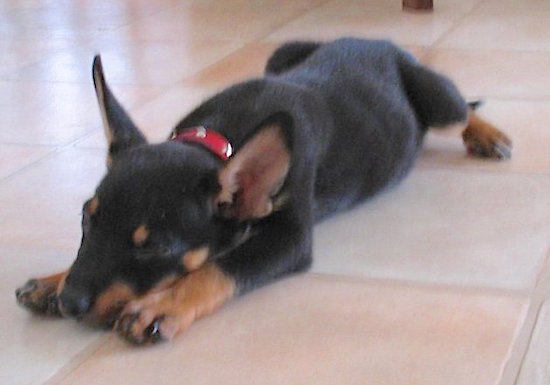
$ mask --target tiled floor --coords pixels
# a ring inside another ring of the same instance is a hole
[[[2,328],[0,332],[0,383],[13,385],[118,384],[403,384],[548,385],[550,381],[550,147],[550,3],[546,0],[435,0],[435,12],[426,14],[401,11],[400,0],[155,0],[6,0],[0,6],[0,238]],[[515,144],[513,160],[499,164],[467,158],[456,132],[430,134],[419,164],[404,183],[356,210],[324,222],[316,229],[315,260],[312,272],[276,283],[235,301],[172,342],[146,349],[131,348],[111,334],[88,329],[72,321],[35,319],[14,304],[13,289],[30,277],[54,272],[70,264],[80,240],[79,208],[104,172],[105,145],[90,78],[91,55],[101,51],[107,75],[116,93],[151,140],[162,141],[178,119],[203,99],[225,85],[260,73],[269,53],[284,39],[329,39],[344,35],[390,38],[410,49],[418,58],[452,77],[469,98],[484,96],[486,103],[479,111],[511,135]]]

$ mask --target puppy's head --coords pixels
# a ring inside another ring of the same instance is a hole
[[[284,183],[289,165],[289,154],[282,130],[276,125],[267,125],[259,130],[229,162],[223,162],[199,146],[168,141],[157,145],[149,144],[110,91],[104,79],[100,58],[96,56],[93,67],[94,83],[109,147],[107,160],[108,172],[82,210],[82,241],[77,257],[59,290],[60,310],[66,315],[84,319],[96,324],[108,324],[114,321],[125,302],[152,290],[157,290],[167,286],[176,279],[199,268],[208,261],[227,252],[246,240],[251,220],[268,216],[274,210],[273,197]]]

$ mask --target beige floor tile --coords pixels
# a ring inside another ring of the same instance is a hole
[[[327,0],[246,0],[191,0],[185,2],[184,8],[224,11],[223,12],[239,13],[244,10],[249,9],[258,12],[266,13],[270,17],[273,10],[282,10],[290,15],[298,14],[313,9],[321,4],[327,2]]]
[[[440,131],[432,130],[427,136],[424,151],[419,161],[420,165],[428,167],[454,167],[462,169],[481,170],[507,172],[519,172],[542,173],[550,174],[550,152],[547,147],[550,142],[550,101],[538,101],[504,100],[488,99],[479,111],[479,115],[487,119],[508,134],[513,141],[513,153],[511,161],[499,162],[482,160],[467,156],[460,134],[460,130]]]
[[[49,147],[26,146],[6,144],[0,144],[0,179],[4,178],[7,176],[16,172],[22,168],[42,158],[56,149]]]
[[[544,175],[532,175],[493,173],[480,173],[440,170],[415,170],[403,184],[362,206],[320,224],[315,231],[314,253],[316,257],[313,271],[372,277],[515,289],[531,289],[549,247],[550,231],[550,179]]]
[[[220,61],[189,78],[185,79],[183,83],[189,85],[207,87],[225,87],[237,82],[245,80],[254,77],[262,76],[264,72],[265,66],[269,57],[280,45],[279,43],[271,43],[251,43]]]
[[[80,239],[80,216],[82,205],[92,194],[105,170],[105,154],[102,150],[80,149],[70,149],[54,155],[17,174],[0,185],[0,216],[2,220],[0,227],[0,245],[30,245],[48,248],[70,248],[76,252]]]
[[[264,1],[260,2],[246,1],[213,1],[201,2],[197,1],[190,4],[185,4],[178,8],[163,12],[148,18],[139,23],[122,28],[117,33],[131,37],[133,41],[161,41],[174,40],[184,44],[191,42],[210,40],[221,40],[244,43],[263,37],[279,26],[304,12],[307,9],[312,8],[323,2],[319,0],[308,0],[306,1]]]
[[[100,342],[105,334],[87,329],[73,321],[51,319],[34,316],[16,305],[14,293],[15,289],[26,282],[29,278],[56,272],[67,267],[74,257],[74,251],[25,245],[14,247],[7,246],[3,242],[0,246],[0,262],[4,268],[0,284],[0,305],[2,309],[0,320],[5,327],[0,331],[1,348],[0,377],[3,384],[18,385],[26,385],[41,384],[81,353],[85,349],[89,349]]]
[[[546,15],[528,16],[514,15],[477,15],[469,17],[447,36],[443,39],[439,47],[448,48],[482,49],[495,50],[493,49],[508,50],[550,50],[550,30],[547,26],[550,22],[550,12]],[[511,27],[508,29],[503,29],[503,23]]]
[[[31,144],[58,145],[66,145],[82,136],[101,123],[100,117],[90,75],[89,83],[84,84],[25,82],[16,82],[0,81],[0,128],[0,142]],[[117,93],[124,97],[127,106],[132,106],[140,103],[157,93],[155,88],[127,86],[113,88]]]
[[[108,30],[113,30],[145,17],[174,6],[178,2],[169,0],[152,2],[146,0],[119,2],[103,0],[91,2],[64,0],[46,1],[25,7],[13,7],[1,24],[0,31],[1,39],[29,39],[62,38],[72,39],[86,37],[98,32]]]
[[[2,40],[0,37],[0,52],[9,53],[0,56],[0,80],[4,75],[12,73],[21,68],[38,62],[48,55],[61,52],[68,49],[74,49],[75,43],[71,41],[63,39],[35,40]]]
[[[56,384],[62,385],[78,383],[84,385],[112,383],[137,385],[154,383],[160,385],[183,381],[193,384],[363,384],[464,384],[495,385],[521,316],[524,300],[480,294],[461,294],[413,288],[357,283],[307,276],[285,281],[253,293],[194,325],[188,332],[171,343],[143,350],[128,346],[114,337],[70,374]]]
[[[539,295],[545,299],[550,299],[550,248],[549,248],[546,261],[544,266],[540,273],[539,278],[537,285],[537,295]]]
[[[149,102],[139,107],[130,110],[130,114],[132,118],[137,125],[144,133],[149,140],[153,142],[160,142],[166,140],[175,126],[185,115],[193,110],[203,100],[214,93],[216,90],[209,88],[177,86],[169,89]],[[98,127],[94,132],[77,143],[77,147],[90,148],[99,148],[106,149],[107,147],[104,134],[102,129]],[[118,99],[123,103],[124,94],[119,98],[117,94]]]
[[[525,357],[523,365],[521,369],[517,385],[544,385],[550,383],[550,346],[548,342],[550,339],[550,302],[547,301],[543,306],[539,314],[536,326],[531,340],[531,344]]]
[[[496,16],[506,14],[535,15],[550,12],[550,3],[545,0],[523,0],[519,2],[515,0],[486,0],[481,2],[479,6],[475,10],[475,14],[492,14]],[[504,23],[503,28],[508,27]]]
[[[94,109],[95,98],[92,85],[54,84],[0,82],[0,126],[11,129],[0,130],[0,141],[5,142],[60,145],[66,144],[84,134],[89,128],[89,124],[94,120],[98,114]]]
[[[135,42],[133,37],[129,40],[125,41],[119,37],[114,38],[106,37],[86,40],[77,48],[48,55],[38,62],[9,73],[5,73],[3,77],[10,80],[54,81],[59,82],[79,82],[88,84],[90,80],[90,69],[93,56],[99,52],[102,56],[104,67],[108,81],[112,84],[152,85],[172,85],[185,77],[193,75],[202,69],[216,62],[240,47],[240,43],[232,41],[192,41],[185,43],[178,41],[165,41],[152,43],[146,42]]]
[[[272,41],[280,41],[298,39],[329,40],[344,36],[357,36],[375,38],[391,39],[401,44],[410,45],[429,45],[433,43],[452,27],[457,20],[474,5],[477,1],[466,1],[459,7],[438,7],[436,11],[431,13],[402,12],[401,7],[401,2],[394,1],[385,4],[379,1],[363,3],[359,2],[346,2],[347,6],[343,6],[339,1],[333,1],[313,10],[278,29],[266,38]]]
[[[503,0],[490,0],[483,2],[454,30],[441,42],[441,46],[449,48],[487,49],[491,50],[500,49],[525,50],[550,50],[550,31],[547,27],[550,23],[550,2],[542,0],[529,0],[523,1]]]
[[[515,97],[520,98],[546,98],[550,96],[550,79],[547,75],[550,64],[550,52],[521,52],[478,50],[458,50],[436,49],[424,56],[423,61],[446,74],[454,80],[465,95],[474,97],[483,96]]]

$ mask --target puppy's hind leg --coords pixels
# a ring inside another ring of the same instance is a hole
[[[266,74],[277,75],[287,71],[303,62],[308,57],[321,46],[321,43],[301,41],[291,42],[283,45],[276,50],[268,60],[265,70]]]
[[[463,140],[469,154],[479,157],[498,159],[507,159],[511,157],[512,142],[507,136],[492,125],[478,116],[475,111],[480,102],[467,104],[455,85],[447,78],[418,63],[409,55],[402,53],[399,62],[401,74],[406,93],[421,125],[424,129],[431,128],[445,128],[466,121],[466,127],[462,134]]]

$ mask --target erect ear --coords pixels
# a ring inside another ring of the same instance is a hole
[[[93,67],[93,79],[106,137],[109,145],[109,151],[107,161],[108,166],[124,151],[134,146],[146,143],[146,139],[133,122],[124,109],[118,102],[107,85],[104,75],[100,55],[94,56]]]
[[[242,220],[265,217],[272,213],[274,206],[273,198],[279,191],[283,185],[290,166],[290,155],[286,140],[281,128],[277,123],[263,127],[250,139],[237,152],[219,174],[221,189],[217,202],[226,215]]]

